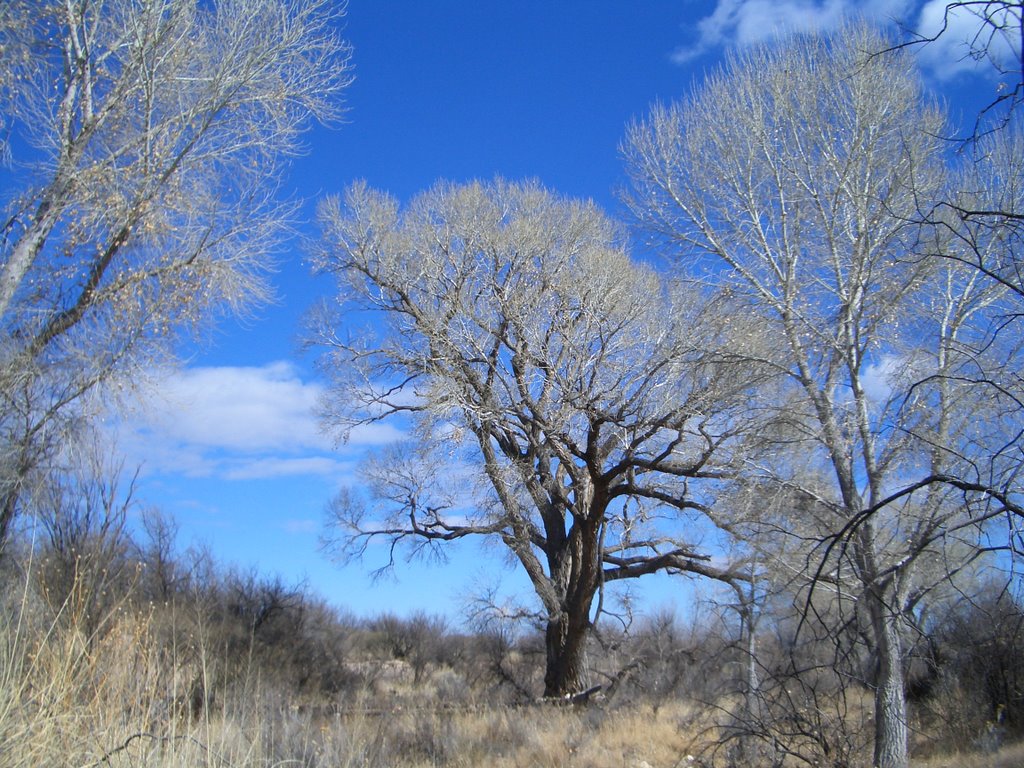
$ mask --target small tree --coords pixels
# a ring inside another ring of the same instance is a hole
[[[627,256],[611,223],[592,205],[563,200],[535,185],[500,182],[437,186],[401,210],[392,198],[359,185],[321,207],[324,237],[314,260],[318,269],[338,276],[343,317],[322,317],[320,341],[328,347],[323,362],[335,385],[326,406],[328,424],[339,429],[406,415],[414,417],[415,438],[371,457],[361,472],[364,489],[343,491],[331,508],[331,542],[342,556],[360,556],[375,537],[391,541],[391,555],[403,541],[419,551],[471,536],[501,541],[527,575],[540,602],[546,641],[545,695],[563,696],[586,688],[584,645],[605,584],[668,570],[730,580],[736,574],[697,545],[696,537],[706,530],[707,486],[721,477],[735,433],[735,416],[749,382],[745,370],[720,353],[730,333],[690,292],[668,285]],[[358,328],[355,312],[376,310],[377,324]],[[471,478],[486,478],[484,490],[473,493]]]
[[[291,212],[276,200],[275,179],[283,157],[296,152],[299,134],[311,118],[327,118],[336,112],[335,96],[347,81],[347,50],[332,28],[332,13],[327,0],[219,0],[214,4],[185,0],[13,0],[0,9],[0,100],[5,143],[16,172],[4,174],[0,239],[0,545],[35,472],[67,441],[84,409],[85,397],[106,382],[124,383],[149,360],[168,351],[176,332],[195,329],[220,308],[241,309],[268,295],[264,274]]]
[[[37,555],[40,559],[37,573],[44,596],[55,614],[79,625],[90,640],[103,632],[115,608],[122,608],[134,589],[139,573],[127,527],[128,517],[134,505],[134,476],[129,483],[122,483],[122,468],[109,460],[98,447],[94,447],[75,463],[51,474],[47,483],[33,498],[33,525],[38,526]]]

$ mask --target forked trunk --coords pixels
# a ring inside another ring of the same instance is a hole
[[[560,547],[549,555],[551,581],[559,598],[556,606],[549,607],[546,635],[546,667],[544,697],[560,698],[583,692],[588,686],[585,659],[585,650],[590,624],[591,605],[598,588],[601,563],[598,541],[599,525],[603,510],[591,506],[590,514],[577,518]],[[564,524],[560,516],[552,520],[549,530],[558,532]]]

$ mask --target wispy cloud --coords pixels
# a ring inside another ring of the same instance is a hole
[[[1019,71],[1021,49],[1019,8],[990,4],[951,4],[946,0],[762,0],[717,0],[713,12],[690,25],[684,25],[689,41],[672,52],[671,59],[678,64],[687,64],[708,53],[766,42],[785,34],[815,31],[830,32],[851,18],[865,19],[892,30],[896,40],[921,43],[911,47],[925,71],[942,83],[964,75],[998,78]]]
[[[948,0],[929,0],[920,11],[916,32],[923,39],[937,38],[919,49],[921,59],[940,79],[947,80],[962,74],[982,72],[994,74],[1000,70],[1009,71],[1019,68],[1021,40],[1019,34],[1021,8],[992,8],[970,4],[960,5],[949,8]],[[990,14],[990,25],[982,21],[985,13]],[[1015,15],[1016,19],[1007,18]]]
[[[866,366],[862,376],[861,384],[868,399],[872,404],[883,405],[892,397],[894,389],[894,383],[899,377],[900,373],[908,367],[908,361],[900,356],[889,354],[881,356],[878,360]]]
[[[1020,51],[1019,20],[1003,18],[1009,15],[1020,15],[1019,8],[993,9],[986,5],[958,4],[951,7],[947,0],[802,0],[718,0],[712,13],[696,22],[690,31],[691,42],[676,49],[670,57],[677,63],[686,64],[714,50],[762,43],[788,33],[833,30],[850,18],[862,18],[898,31],[899,39],[935,40],[913,48],[924,67],[940,80],[948,80],[964,73],[996,74],[1000,70],[1019,69]],[[985,13],[992,14],[990,25],[982,21]]]
[[[315,534],[320,531],[322,524],[320,520],[306,519],[290,519],[283,522],[280,527],[288,534],[295,534],[306,535]]]
[[[331,477],[351,473],[353,455],[364,447],[394,441],[402,434],[389,425],[368,425],[354,430],[344,448],[346,455],[337,454],[333,441],[321,431],[315,409],[324,389],[316,382],[304,380],[295,367],[283,361],[255,367],[191,367],[161,375],[142,393],[131,418],[120,425],[119,441],[133,462],[139,463],[148,471],[196,477],[219,477],[230,481],[305,476]]]
[[[330,476],[349,475],[353,469],[353,464],[323,456],[304,456],[300,457],[265,457],[224,463],[222,474],[228,480],[269,479],[311,475]]]
[[[912,12],[915,4],[912,0],[718,0],[713,12],[696,23],[694,41],[675,50],[671,56],[674,61],[681,64],[689,62],[714,49],[725,47],[739,47],[764,42],[787,33],[834,30],[851,17],[865,18],[880,24],[894,23],[904,19]]]
[[[319,430],[313,410],[322,390],[318,385],[302,381],[292,366],[281,361],[260,367],[215,367],[184,369],[162,378],[148,394],[144,413],[147,424],[168,438],[191,445],[239,451],[318,449],[330,448],[329,442]]]

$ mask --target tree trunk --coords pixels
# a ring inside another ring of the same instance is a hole
[[[12,489],[0,494],[0,555],[2,555],[6,546],[15,514],[18,496],[16,490]]]
[[[546,667],[544,697],[563,697],[582,692],[589,686],[585,666],[585,649],[589,630],[591,606],[598,588],[600,571],[602,565],[598,539],[604,506],[594,502],[592,487],[589,514],[574,519],[573,524],[561,544],[549,553],[549,565],[553,590],[558,597],[556,606],[549,606],[546,633]],[[554,540],[557,532],[565,525],[559,513],[549,524],[549,540]]]
[[[587,676],[585,668],[585,648],[589,623],[589,610],[580,616],[575,612],[571,613],[567,612],[549,619],[546,631],[546,668],[544,694],[545,698],[561,698],[584,691],[588,686]]]
[[[875,724],[874,767],[879,768],[909,768],[908,744],[909,734],[902,657],[901,641],[895,617],[890,614],[880,596],[869,590],[868,595],[875,643],[875,653],[877,661],[874,698]]]

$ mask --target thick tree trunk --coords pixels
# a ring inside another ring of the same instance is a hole
[[[564,697],[583,692],[589,687],[585,666],[585,652],[590,624],[591,605],[598,588],[600,571],[602,565],[598,542],[599,526],[604,511],[591,506],[589,515],[577,518],[559,546],[548,555],[552,584],[558,597],[557,606],[549,606],[546,634],[546,667],[544,697]],[[549,540],[553,540],[564,524],[560,515],[552,518],[549,528]]]
[[[549,620],[546,631],[546,667],[544,696],[550,698],[559,698],[582,692],[589,686],[585,666],[585,648],[589,626],[589,612],[585,612],[582,616],[565,613]]]

